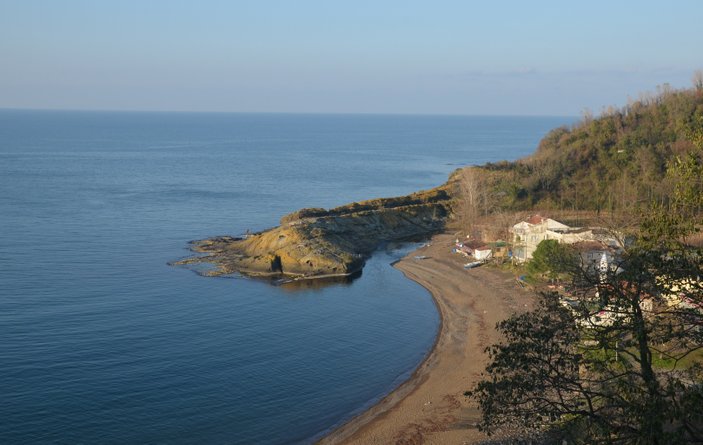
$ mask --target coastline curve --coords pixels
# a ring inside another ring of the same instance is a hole
[[[429,291],[440,315],[440,326],[433,347],[408,379],[364,412],[357,415],[319,440],[320,445],[356,444],[419,443],[478,443],[488,438],[475,427],[480,415],[477,406],[462,394],[478,380],[487,362],[484,348],[500,339],[494,325],[512,313],[532,309],[535,300],[534,295],[517,285],[511,274],[489,267],[464,270],[460,259],[450,253],[451,235],[442,234],[434,236],[430,245],[408,255],[394,266]],[[427,258],[422,260],[413,259],[419,251]]]

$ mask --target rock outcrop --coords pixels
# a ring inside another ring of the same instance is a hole
[[[401,197],[377,199],[354,203],[328,210],[317,208],[303,209],[282,217],[279,227],[239,238],[223,236],[193,242],[192,251],[207,254],[182,260],[174,264],[210,263],[216,267],[202,274],[206,275],[223,275],[237,272],[249,276],[284,276],[310,278],[350,275],[361,270],[368,256],[383,242],[405,240],[426,236],[441,231],[452,212],[453,201],[450,185],[446,184],[437,188]]]

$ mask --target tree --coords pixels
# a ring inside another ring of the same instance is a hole
[[[469,394],[477,400],[483,412],[480,428],[490,433],[502,426],[512,425],[537,435],[549,430],[580,443],[604,443],[659,444],[703,442],[703,348],[703,249],[691,246],[689,241],[703,222],[700,211],[703,198],[703,163],[692,154],[671,164],[667,175],[677,184],[668,202],[652,204],[642,219],[636,243],[626,247],[617,266],[604,270],[575,270],[573,274],[575,290],[568,298],[555,294],[544,294],[539,309],[513,317],[497,325],[505,340],[488,348],[490,359],[484,378]]]
[[[576,345],[580,338],[572,315],[567,309],[560,305],[556,293],[543,294],[538,309],[512,317],[498,324],[497,328],[504,337],[504,341],[487,349],[491,362],[486,369],[489,378],[479,382],[475,388],[466,394],[478,399],[484,417],[479,428],[490,433],[499,427],[508,426],[527,435],[539,433],[551,425],[554,419],[569,414],[575,415],[590,407],[588,403],[582,405],[581,400],[588,400],[579,378],[580,356]]]
[[[491,211],[490,205],[489,190],[485,182],[484,172],[478,168],[474,167],[468,167],[460,170],[458,174],[457,182],[459,200],[458,198],[460,220],[464,229],[469,233],[469,228],[473,225],[480,216],[487,214]]]
[[[542,275],[550,279],[556,279],[561,274],[571,272],[577,267],[578,263],[577,255],[571,247],[565,244],[561,244],[556,240],[543,240],[538,245],[532,256],[532,258],[527,265],[527,269],[529,274],[534,277]]]
[[[703,70],[695,70],[692,79],[693,87],[698,91],[702,91],[703,89]]]

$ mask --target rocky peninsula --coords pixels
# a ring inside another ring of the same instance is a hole
[[[200,273],[210,276],[238,273],[249,276],[261,277],[319,278],[351,275],[361,270],[366,260],[381,243],[414,239],[441,232],[454,211],[455,182],[451,179],[442,186],[400,197],[375,199],[350,204],[327,210],[320,208],[306,208],[282,217],[278,227],[240,237],[222,236],[192,242],[191,250],[205,255],[187,258],[173,264],[209,263],[215,268]]]

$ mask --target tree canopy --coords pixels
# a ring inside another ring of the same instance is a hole
[[[550,279],[556,279],[559,275],[573,271],[578,266],[578,260],[576,252],[568,245],[559,243],[557,240],[543,240],[538,244],[536,249],[532,255],[532,259],[528,262],[527,267],[528,273],[532,276],[542,275]]]

